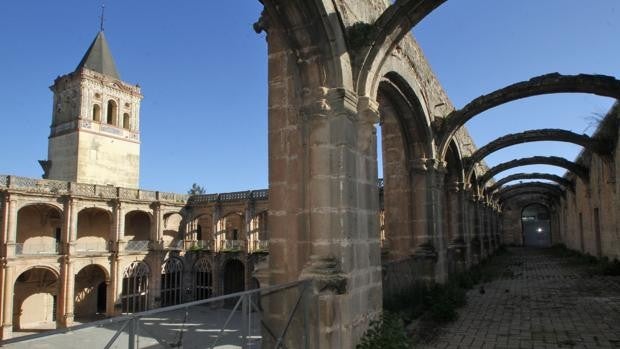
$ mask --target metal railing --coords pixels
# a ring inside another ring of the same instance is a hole
[[[223,252],[232,252],[245,251],[246,241],[244,240],[224,240],[220,241],[220,251]]]
[[[311,281],[303,280],[280,285],[246,291],[208,299],[116,317],[66,328],[53,330],[0,341],[0,346],[13,349],[50,348],[81,349],[85,347],[96,348],[219,348],[223,347],[240,348],[309,348],[309,333],[310,319],[309,312],[312,305]],[[263,314],[263,305],[275,304],[279,314]]]
[[[53,255],[59,253],[59,244],[55,242],[48,243],[15,243],[15,255]]]
[[[125,251],[137,251],[141,252],[144,251],[148,251],[150,246],[150,241],[148,240],[131,240],[127,242],[125,246]]]

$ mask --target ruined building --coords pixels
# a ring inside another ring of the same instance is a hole
[[[263,0],[264,10],[254,29],[267,32],[269,107],[269,190],[190,196],[136,189],[138,169],[114,169],[114,159],[125,156],[138,160],[140,90],[120,81],[103,36],[99,35],[77,70],[54,83],[55,102],[49,160],[42,162],[49,181],[0,175],[3,248],[2,307],[3,339],[25,324],[44,321],[66,326],[77,318],[137,311],[257,286],[274,285],[305,279],[313,281],[309,331],[293,324],[292,328],[314,348],[352,348],[382,308],[382,298],[410,286],[417,280],[444,282],[448,277],[486,259],[501,243],[544,247],[561,242],[578,251],[613,258],[619,257],[618,192],[618,104],[609,112],[592,137],[558,129],[529,130],[503,136],[477,149],[463,125],[484,111],[518,99],[553,93],[589,93],[616,99],[620,98],[620,81],[610,76],[547,74],[487,92],[459,109],[453,106],[409,31],[445,0],[360,1]],[[483,162],[487,155],[512,145],[538,141],[563,141],[584,147],[577,160],[541,155],[513,160],[488,169]],[[495,181],[494,177],[504,170],[531,164],[551,164],[568,170],[564,177],[524,172]],[[295,300],[283,297],[279,304],[265,304],[266,323],[287,323],[283,308],[292,307]],[[383,180],[377,181],[377,131],[382,135]],[[46,303],[46,319],[31,310]]]

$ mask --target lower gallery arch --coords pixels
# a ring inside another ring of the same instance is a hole
[[[148,265],[144,262],[140,261],[134,261],[124,270],[122,282],[121,301],[121,307],[122,313],[132,313],[144,311],[148,309],[148,297],[149,287],[148,283],[150,272]]]
[[[229,294],[244,291],[245,289],[245,268],[244,263],[237,259],[231,259],[226,261],[224,265],[224,269],[223,286],[224,294]]]
[[[542,247],[547,247],[551,245],[551,236],[550,211],[548,207],[538,203],[534,203],[523,207],[521,213],[521,217],[523,240],[525,246]]]
[[[108,288],[108,282],[105,271],[100,265],[92,264],[81,269],[75,276],[74,295],[74,313],[75,319],[82,322],[95,320],[104,316],[106,312],[106,304]]]
[[[213,294],[213,274],[211,264],[207,259],[203,257],[196,262],[194,266],[194,288],[195,300],[200,300],[210,298]]]
[[[182,303],[182,288],[183,264],[179,258],[170,258],[162,264],[161,279],[161,289],[160,298],[162,307],[175,305]]]
[[[34,331],[44,329],[51,329],[55,328],[58,315],[59,278],[57,273],[43,266],[36,266],[21,273],[17,278],[14,285],[13,320],[14,331]]]

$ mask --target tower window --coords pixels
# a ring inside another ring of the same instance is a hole
[[[101,122],[101,109],[99,105],[98,104],[94,104],[93,107],[92,117],[93,121]]]
[[[115,125],[117,124],[116,120],[117,114],[117,105],[115,101],[111,100],[108,101],[107,110],[107,116],[106,123],[111,125]]]
[[[129,130],[130,128],[130,117],[128,113],[124,113],[123,116],[123,128]]]

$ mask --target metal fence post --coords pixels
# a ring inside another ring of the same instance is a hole
[[[242,338],[242,348],[247,348],[248,342],[249,329],[248,328],[249,323],[248,300],[249,295],[245,293],[242,297],[242,306],[241,310],[242,316],[242,328],[241,332]]]
[[[135,317],[130,320],[130,322],[128,330],[128,349],[135,349],[136,339],[135,333],[136,327],[136,319]]]

